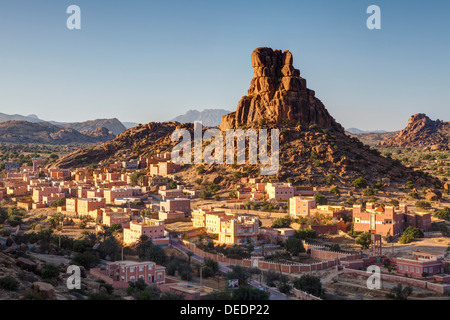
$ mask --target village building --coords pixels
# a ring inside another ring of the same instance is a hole
[[[168,238],[165,237],[164,226],[164,221],[152,219],[145,218],[142,222],[134,221],[130,222],[129,228],[124,228],[124,244],[129,245],[135,243],[139,241],[141,236],[145,235],[152,240],[154,244],[159,245],[168,245]]]
[[[416,227],[424,231],[428,231],[431,226],[431,214],[416,212],[417,213],[408,212],[407,206],[403,204],[396,208],[392,206],[387,206],[383,208],[382,206],[375,207],[373,203],[367,203],[364,212],[361,205],[353,205],[353,214],[354,230],[356,231],[369,232],[379,234],[383,236],[393,236],[401,233],[409,226]]]
[[[218,236],[217,243],[228,245],[230,246],[235,245],[241,245],[254,244],[257,242],[259,233],[259,220],[257,217],[245,215],[229,213],[226,213],[222,211],[206,211],[199,209],[192,212],[192,220],[194,228],[204,228],[207,233],[212,234],[217,234]]]

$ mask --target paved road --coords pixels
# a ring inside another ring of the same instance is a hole
[[[270,293],[269,300],[296,300],[289,297],[275,289],[264,284],[261,285],[258,281],[250,280],[249,283],[251,286],[259,288],[262,286],[266,291]],[[172,247],[182,252],[186,253],[191,250],[176,241],[170,240]],[[223,262],[219,262],[219,270],[224,273],[231,271],[231,266],[228,264]],[[204,263],[204,259],[199,256],[194,254],[190,259],[195,260],[201,263]]]

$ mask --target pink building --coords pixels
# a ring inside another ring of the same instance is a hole
[[[290,186],[292,185],[288,183],[267,183],[265,187],[265,189],[269,197],[269,199],[274,199],[278,201],[287,201],[292,197],[294,196],[294,187]]]
[[[106,203],[109,204],[114,203],[116,199],[118,200],[128,198],[130,198],[137,194],[140,190],[139,188],[112,188],[110,189],[105,189],[104,192],[104,196],[106,200]]]
[[[190,214],[191,208],[191,201],[190,199],[182,198],[177,198],[173,199],[167,199],[166,201],[162,201],[160,204],[160,210],[166,212],[173,212],[177,211],[182,212],[186,215]]]
[[[289,212],[290,216],[294,218],[298,218],[299,216],[308,217],[310,216],[310,213],[312,209],[316,207],[315,199],[313,198],[305,198],[296,196],[289,199]]]
[[[109,226],[113,224],[120,224],[122,227],[122,229],[129,228],[130,226],[131,217],[130,214],[123,211],[116,211],[116,212],[111,210],[103,209],[102,224]]]
[[[47,204],[51,204],[52,202],[65,197],[65,194],[63,193],[51,193],[50,195],[44,196],[42,198],[42,203]]]
[[[172,199],[176,198],[180,198],[184,196],[183,186],[178,186],[177,189],[168,189],[164,186],[162,186],[158,191],[158,192],[161,196],[162,200]]]
[[[77,204],[77,211],[78,215],[89,215],[89,212],[95,210],[103,208],[107,207],[106,206],[105,198],[87,198],[83,199],[78,199]]]
[[[53,193],[59,193],[60,189],[57,187],[44,187],[40,188],[34,188],[32,198],[35,203],[40,202],[42,202],[44,196],[49,196]]]
[[[157,239],[165,239],[164,230],[164,221],[152,219],[145,218],[143,222],[138,222],[134,221],[130,222],[130,227],[124,229],[124,243],[128,245],[135,243],[140,240],[141,235],[146,235],[150,239],[156,244],[158,243]]]
[[[444,273],[444,254],[429,253],[429,252],[414,251],[412,254],[413,255],[412,259],[400,258],[396,258],[397,269],[397,273],[402,274],[407,274],[414,277],[423,277],[423,275],[431,276]]]
[[[375,208],[372,203],[366,203],[366,211],[363,211],[361,205],[353,205],[353,214],[354,230],[358,231],[376,233],[385,236],[391,236],[399,234],[405,230],[409,226],[417,227],[423,231],[428,231],[431,226],[431,213],[409,213],[406,205],[400,205],[398,209],[394,208],[393,206],[379,207]]]
[[[102,279],[107,283],[111,284],[115,289],[123,289],[128,288],[130,282],[135,282],[139,279],[143,279],[148,284],[165,284],[165,267],[157,265],[153,262],[117,261],[115,262],[108,262],[105,269],[95,268],[90,271],[91,274]]]
[[[101,189],[97,189],[95,190],[88,190],[86,193],[86,198],[93,198],[100,197],[104,197],[104,191]]]

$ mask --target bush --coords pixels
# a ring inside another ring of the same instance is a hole
[[[365,188],[367,185],[367,183],[365,179],[361,177],[356,179],[351,183],[356,187],[359,188]]]
[[[292,222],[293,221],[291,217],[287,215],[285,217],[281,218],[277,218],[277,219],[273,221],[272,226],[274,228],[288,228]]]
[[[371,235],[369,232],[365,232],[361,234],[355,241],[356,244],[361,245],[362,249],[367,249],[370,247],[371,239]]]
[[[327,198],[321,194],[314,194],[314,196],[316,204],[321,205],[326,205],[328,202]]]
[[[58,199],[52,202],[50,205],[52,207],[65,206],[66,204],[66,198],[62,198]]]
[[[300,229],[296,231],[295,236],[296,237],[301,240],[312,239],[316,238],[317,235],[315,230],[314,230],[307,228],[303,228],[305,229]]]
[[[334,187],[330,189],[330,192],[334,194],[339,196],[340,194],[340,192],[338,188],[336,187]]]
[[[317,297],[320,297],[323,293],[322,285],[321,282],[320,278],[315,276],[309,275],[302,275],[301,277],[294,280],[293,284],[296,289],[306,292],[313,295]]]
[[[82,266],[87,269],[91,269],[90,268],[95,266],[99,261],[98,257],[94,256],[90,252],[86,251],[87,252],[80,253],[74,257],[70,263],[75,265]]]
[[[431,204],[429,202],[425,201],[417,201],[415,204],[416,207],[422,209],[429,209],[431,208]]]
[[[20,284],[16,279],[11,276],[5,276],[7,277],[0,278],[0,288],[9,291],[16,291],[19,289],[20,285]]]
[[[444,210],[437,211],[434,213],[434,217],[439,218],[437,219],[442,219],[450,221],[450,208],[448,207],[446,208],[442,209]]]
[[[375,194],[375,190],[370,188],[367,188],[363,190],[363,195],[366,196],[370,196]]]
[[[416,192],[412,192],[408,194],[409,197],[413,199],[418,199],[420,198],[418,193]]]
[[[60,275],[60,271],[59,268],[58,268],[52,264],[44,264],[43,268],[42,277],[44,279],[52,279],[56,278]]]

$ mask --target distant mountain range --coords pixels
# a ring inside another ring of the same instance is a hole
[[[26,116],[15,114],[11,115],[0,113],[0,123],[11,121],[25,121],[33,123],[40,123],[42,122],[54,125],[55,126],[67,129],[73,129],[81,132],[85,131],[91,133],[95,131],[100,127],[104,127],[110,131],[115,135],[117,135],[121,133],[127,129],[119,120],[115,118],[109,119],[98,119],[81,122],[77,122],[69,123],[64,122],[48,121],[41,119],[37,116],[33,114]]]
[[[221,121],[221,117],[231,112],[232,111],[221,109],[205,109],[202,111],[194,110],[190,110],[186,113],[182,115],[175,117],[170,121],[176,121],[182,123],[193,123],[197,121],[201,121],[203,126],[207,126],[211,127],[220,125]]]
[[[375,133],[385,133],[389,131],[381,130],[369,130],[367,131],[361,130],[357,128],[349,128],[344,130],[348,132],[348,133],[355,134]]]
[[[47,144],[54,144],[61,145],[75,143],[88,144],[108,141],[113,139],[117,136],[104,127],[98,127],[92,132],[86,131],[80,132],[71,128],[62,128],[47,122],[31,122],[19,120],[13,120],[0,123],[0,142],[5,143],[24,143]]]

